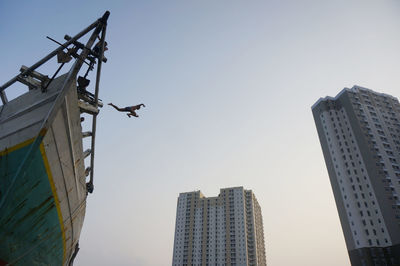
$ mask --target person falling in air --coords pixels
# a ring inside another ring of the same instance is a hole
[[[130,112],[126,115],[130,118],[132,116],[139,117],[136,113],[135,111],[140,109],[142,105],[144,107],[146,106],[143,104],[141,104],[133,106],[129,106],[124,108],[120,108],[112,103],[107,104],[115,108],[117,111],[122,112]]]

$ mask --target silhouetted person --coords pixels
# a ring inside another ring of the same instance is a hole
[[[107,104],[113,107],[120,112],[130,112],[126,115],[130,118],[132,116],[139,117],[136,113],[135,111],[140,109],[142,105],[144,107],[146,106],[143,104],[141,104],[133,106],[129,106],[124,108],[120,108],[115,105],[111,103]]]

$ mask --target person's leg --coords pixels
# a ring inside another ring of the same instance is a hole
[[[127,115],[130,117],[132,116],[139,117],[134,111],[130,111],[132,112]]]

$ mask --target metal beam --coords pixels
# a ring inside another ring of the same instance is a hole
[[[86,131],[84,132],[82,132],[82,138],[91,137],[92,136],[92,132]]]
[[[13,78],[4,84],[0,87],[0,92],[2,92],[8,87],[17,81],[17,78],[24,75],[33,70],[34,70],[40,66],[45,63],[58,53],[60,51],[64,49],[72,43],[80,38],[99,25],[100,21],[102,21],[102,18],[100,18],[72,38],[61,46],[56,49],[43,58],[21,73],[17,75]]]
[[[0,97],[2,101],[3,104],[6,104],[8,101],[7,97],[4,91],[0,91]]]
[[[57,98],[54,102],[51,113],[45,118],[45,122],[43,124],[42,129],[47,130],[53,121],[59,106],[62,104],[65,95],[67,91],[70,87],[73,81],[74,83],[77,75],[82,65],[84,60],[89,54],[93,45],[101,30],[103,26],[103,21],[104,15],[103,18],[99,19],[99,23],[87,42],[84,49],[76,60],[62,86],[61,92],[59,94]],[[106,13],[110,14],[108,11]]]
[[[88,157],[91,153],[91,151],[92,150],[88,149],[84,151],[83,156],[84,158]]]
[[[31,76],[43,82],[50,80],[48,79],[50,78],[46,75],[44,75],[36,71],[32,70],[31,71],[29,74]],[[28,67],[24,65],[22,65],[20,69],[21,74],[22,73],[28,70]]]
[[[81,114],[82,112],[94,115],[97,115],[99,112],[98,108],[90,104],[80,101],[78,101],[78,107],[80,108]]]
[[[98,102],[99,86],[100,80],[101,70],[104,54],[104,46],[105,42],[106,30],[107,23],[105,21],[104,24],[102,31],[101,40],[101,47],[99,56],[97,61],[98,61],[96,80],[95,89],[94,104],[97,109],[98,106]],[[93,183],[94,169],[94,164],[95,146],[96,128],[97,118],[97,114],[95,114],[94,116],[93,114],[92,131],[91,152],[90,167],[91,169],[89,183],[87,184],[88,190],[91,194],[93,191],[94,187]]]

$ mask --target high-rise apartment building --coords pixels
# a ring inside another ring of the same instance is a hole
[[[395,97],[357,86],[350,89],[345,88],[335,97],[321,98],[312,106],[312,110],[330,179],[350,259],[353,266],[364,265],[400,265],[400,109],[399,101]]]
[[[236,187],[221,189],[218,197],[206,197],[199,191],[184,193],[180,193],[178,200],[177,207],[175,234],[172,266],[191,265],[210,265],[265,266],[266,262],[264,242],[264,236],[261,209],[254,194],[251,190],[244,190],[243,187]]]

